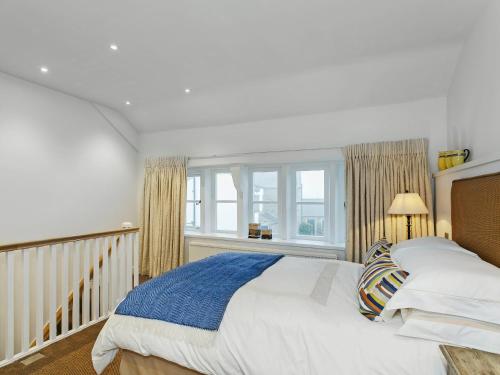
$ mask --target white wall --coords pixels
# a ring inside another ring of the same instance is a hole
[[[471,148],[475,159],[482,159],[489,158],[491,154],[498,153],[500,136],[500,1],[492,1],[489,7],[476,24],[463,47],[450,88],[448,100],[448,142],[450,149],[461,148]]]
[[[141,134],[141,158],[162,155],[186,155],[192,157],[246,153],[251,154],[242,156],[220,157],[189,161],[191,166],[249,163],[255,164],[280,163],[293,161],[338,160],[342,158],[341,149],[298,152],[274,153],[258,153],[271,150],[286,150],[314,148],[341,147],[353,143],[397,140],[423,137],[429,139],[429,148],[431,168],[436,171],[436,151],[446,148],[446,98],[432,98],[412,102],[305,116],[293,117],[224,126],[167,131]],[[187,238],[186,244],[187,260],[191,257],[189,250],[191,241],[210,243],[208,239]],[[226,246],[241,247],[241,243],[236,240],[225,240]],[[330,249],[329,252],[343,258],[343,250],[334,251]],[[211,253],[203,250],[204,256]],[[220,241],[212,239],[218,246]]]
[[[123,117],[109,108],[95,106],[89,102],[0,73],[0,243],[7,243],[40,239],[56,236],[70,235],[118,228],[123,221],[137,222],[137,191],[138,183],[137,152],[138,134]]]
[[[193,157],[217,154],[226,154],[275,150],[343,146],[354,143],[386,141],[422,137],[428,138],[430,142],[429,146],[431,166],[435,170],[435,156],[437,151],[446,147],[446,98],[432,98],[413,102],[312,115],[284,118],[224,126],[146,133],[141,135],[141,151],[143,156],[174,155],[180,154]],[[267,158],[277,158],[277,154],[272,154]]]

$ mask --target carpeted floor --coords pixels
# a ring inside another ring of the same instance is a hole
[[[66,338],[52,344],[29,357],[22,359],[7,366],[0,368],[0,375],[88,375],[95,375],[91,359],[91,353],[95,340],[106,321],[102,321]],[[103,373],[105,375],[119,375],[119,367],[122,354],[118,353],[115,359],[106,369]],[[140,283],[147,281],[150,277],[140,275]],[[30,362],[34,357],[39,359]]]
[[[95,375],[91,359],[91,353],[96,337],[105,322],[101,322],[90,327],[53,344],[43,349],[39,353],[41,358],[31,363],[26,365],[22,363],[31,358],[29,357],[5,367],[0,368],[0,375],[25,375],[29,374],[38,375]],[[105,375],[119,375],[120,354],[118,354],[114,361],[109,365],[103,373]]]
[[[92,366],[91,355],[93,345],[93,341],[72,352],[65,355],[51,363],[32,373],[34,375],[52,375],[56,374],[67,375],[79,375],[96,374]],[[103,375],[119,375],[120,354],[118,354],[114,361],[109,365],[103,373]]]

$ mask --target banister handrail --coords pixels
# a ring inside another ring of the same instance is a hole
[[[26,242],[3,245],[0,245],[0,253],[37,247],[41,247],[51,245],[69,242],[73,242],[82,240],[91,239],[115,235],[122,234],[138,232],[141,229],[138,227],[134,227],[132,228],[120,229],[116,230],[78,235],[55,238]]]

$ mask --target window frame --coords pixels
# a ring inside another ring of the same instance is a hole
[[[194,169],[192,170],[188,170],[187,178],[194,177],[199,177],[200,185],[200,193],[199,200],[188,200],[187,191],[187,182],[186,185],[186,211],[187,209],[187,203],[191,202],[195,204],[199,201],[200,211],[200,225],[198,228],[194,226],[187,225],[186,220],[184,223],[186,231],[193,232],[202,232],[204,224],[204,190],[203,185],[204,187],[204,174],[199,170]],[[195,196],[194,191],[193,194]],[[195,214],[195,212],[192,213]],[[194,210],[194,205],[193,208]]]
[[[238,194],[238,190],[235,186],[236,192],[236,200],[217,200],[217,174],[222,173],[227,173],[233,178],[230,168],[218,168],[211,170],[211,210],[210,214],[211,224],[211,233],[218,233],[237,234],[239,228],[238,224],[240,212],[238,208],[239,204]],[[236,203],[236,216],[237,220],[236,225],[236,230],[232,231],[224,230],[217,230],[217,207],[218,203]]]
[[[285,231],[284,223],[286,220],[283,209],[284,203],[284,195],[282,178],[283,172],[281,167],[277,166],[252,166],[248,168],[248,213],[247,217],[248,223],[253,222],[253,207],[255,203],[265,204],[266,203],[277,204],[278,226],[278,232],[273,232],[273,238],[282,238]],[[277,201],[254,201],[253,196],[253,174],[256,172],[277,172]]]
[[[246,238],[248,234],[248,223],[253,221],[253,207],[254,203],[253,196],[253,172],[259,172],[278,171],[278,222],[279,233],[274,232],[272,237],[280,240],[321,242],[341,245],[345,242],[346,232],[344,164],[342,160],[322,160],[317,162],[289,162],[281,164],[269,163],[228,164],[216,166],[198,166],[188,169],[188,176],[200,176],[200,228],[185,226],[185,233],[214,235],[226,236],[230,238]],[[296,171],[323,170],[325,178],[325,192],[324,207],[325,211],[324,236],[312,236],[298,235],[297,221],[296,188]],[[237,199],[229,201],[216,201],[216,173],[227,173],[232,176],[237,171],[239,175],[239,189],[237,189]],[[236,203],[237,211],[236,231],[227,231],[217,230],[217,202],[225,202]]]
[[[330,216],[332,211],[330,205],[331,205],[330,196],[331,163],[309,163],[305,164],[295,164],[290,166],[289,171],[290,202],[288,216],[288,222],[290,223],[289,234],[289,238],[300,240],[323,241],[329,242],[331,239],[330,230],[331,218]],[[297,182],[296,173],[299,171],[314,171],[317,170],[324,170],[324,198],[323,202],[324,210],[324,236],[318,236],[302,235],[298,234],[297,221],[297,188],[296,184]]]

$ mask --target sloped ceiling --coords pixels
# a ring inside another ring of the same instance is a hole
[[[126,115],[139,132],[216,125],[390,103],[446,94],[461,43],[488,1],[480,0],[259,0],[247,1],[221,0],[146,1],[126,0],[52,0],[43,2],[30,0],[3,0],[0,4],[0,70],[116,109]],[[49,68],[49,74],[40,74],[41,65]],[[110,43],[118,44],[119,51],[109,50]],[[184,92],[185,88],[191,88],[189,95]]]

